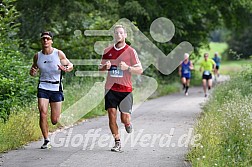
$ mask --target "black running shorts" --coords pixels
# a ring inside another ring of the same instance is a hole
[[[64,97],[63,92],[59,91],[51,91],[38,88],[37,96],[38,98],[42,98],[49,99],[50,104],[52,102],[59,102],[64,101]]]
[[[105,90],[105,110],[108,110],[108,108],[119,108],[119,111],[121,112],[130,113],[131,115],[133,102],[133,97],[131,92],[119,92],[111,90]]]
[[[212,79],[212,75],[211,74],[207,75],[204,75],[203,73],[202,78],[202,79],[206,79],[207,80]]]

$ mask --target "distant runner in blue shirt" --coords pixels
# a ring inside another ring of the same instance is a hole
[[[216,65],[216,69],[215,67],[214,72],[215,77],[218,76],[219,78],[219,71],[221,60],[220,55],[219,57],[218,52],[215,52],[214,57],[213,59]]]
[[[194,69],[193,63],[189,60],[189,54],[187,53],[184,54],[184,59],[181,63],[179,67],[179,74],[181,77],[181,81],[183,85],[183,90],[185,90],[185,95],[188,96],[188,91],[190,83],[191,75],[191,70]]]

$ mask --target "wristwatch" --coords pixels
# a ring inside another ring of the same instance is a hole
[[[129,65],[127,70],[130,72],[131,68],[131,65],[130,67]]]

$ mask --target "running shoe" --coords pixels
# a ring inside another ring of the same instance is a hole
[[[116,152],[121,152],[121,145],[120,141],[116,141],[115,144],[115,145],[112,149],[111,147],[111,151]]]
[[[45,141],[44,139],[44,143],[41,147],[41,149],[50,149],[51,147],[50,141],[46,139]]]
[[[133,124],[128,124],[130,125],[125,125],[125,129],[127,133],[131,133],[133,128],[132,125]]]

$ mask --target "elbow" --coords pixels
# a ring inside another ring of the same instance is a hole
[[[140,76],[143,72],[143,69],[140,69],[139,72]]]
[[[143,69],[142,68],[140,74],[144,73],[143,72]]]

